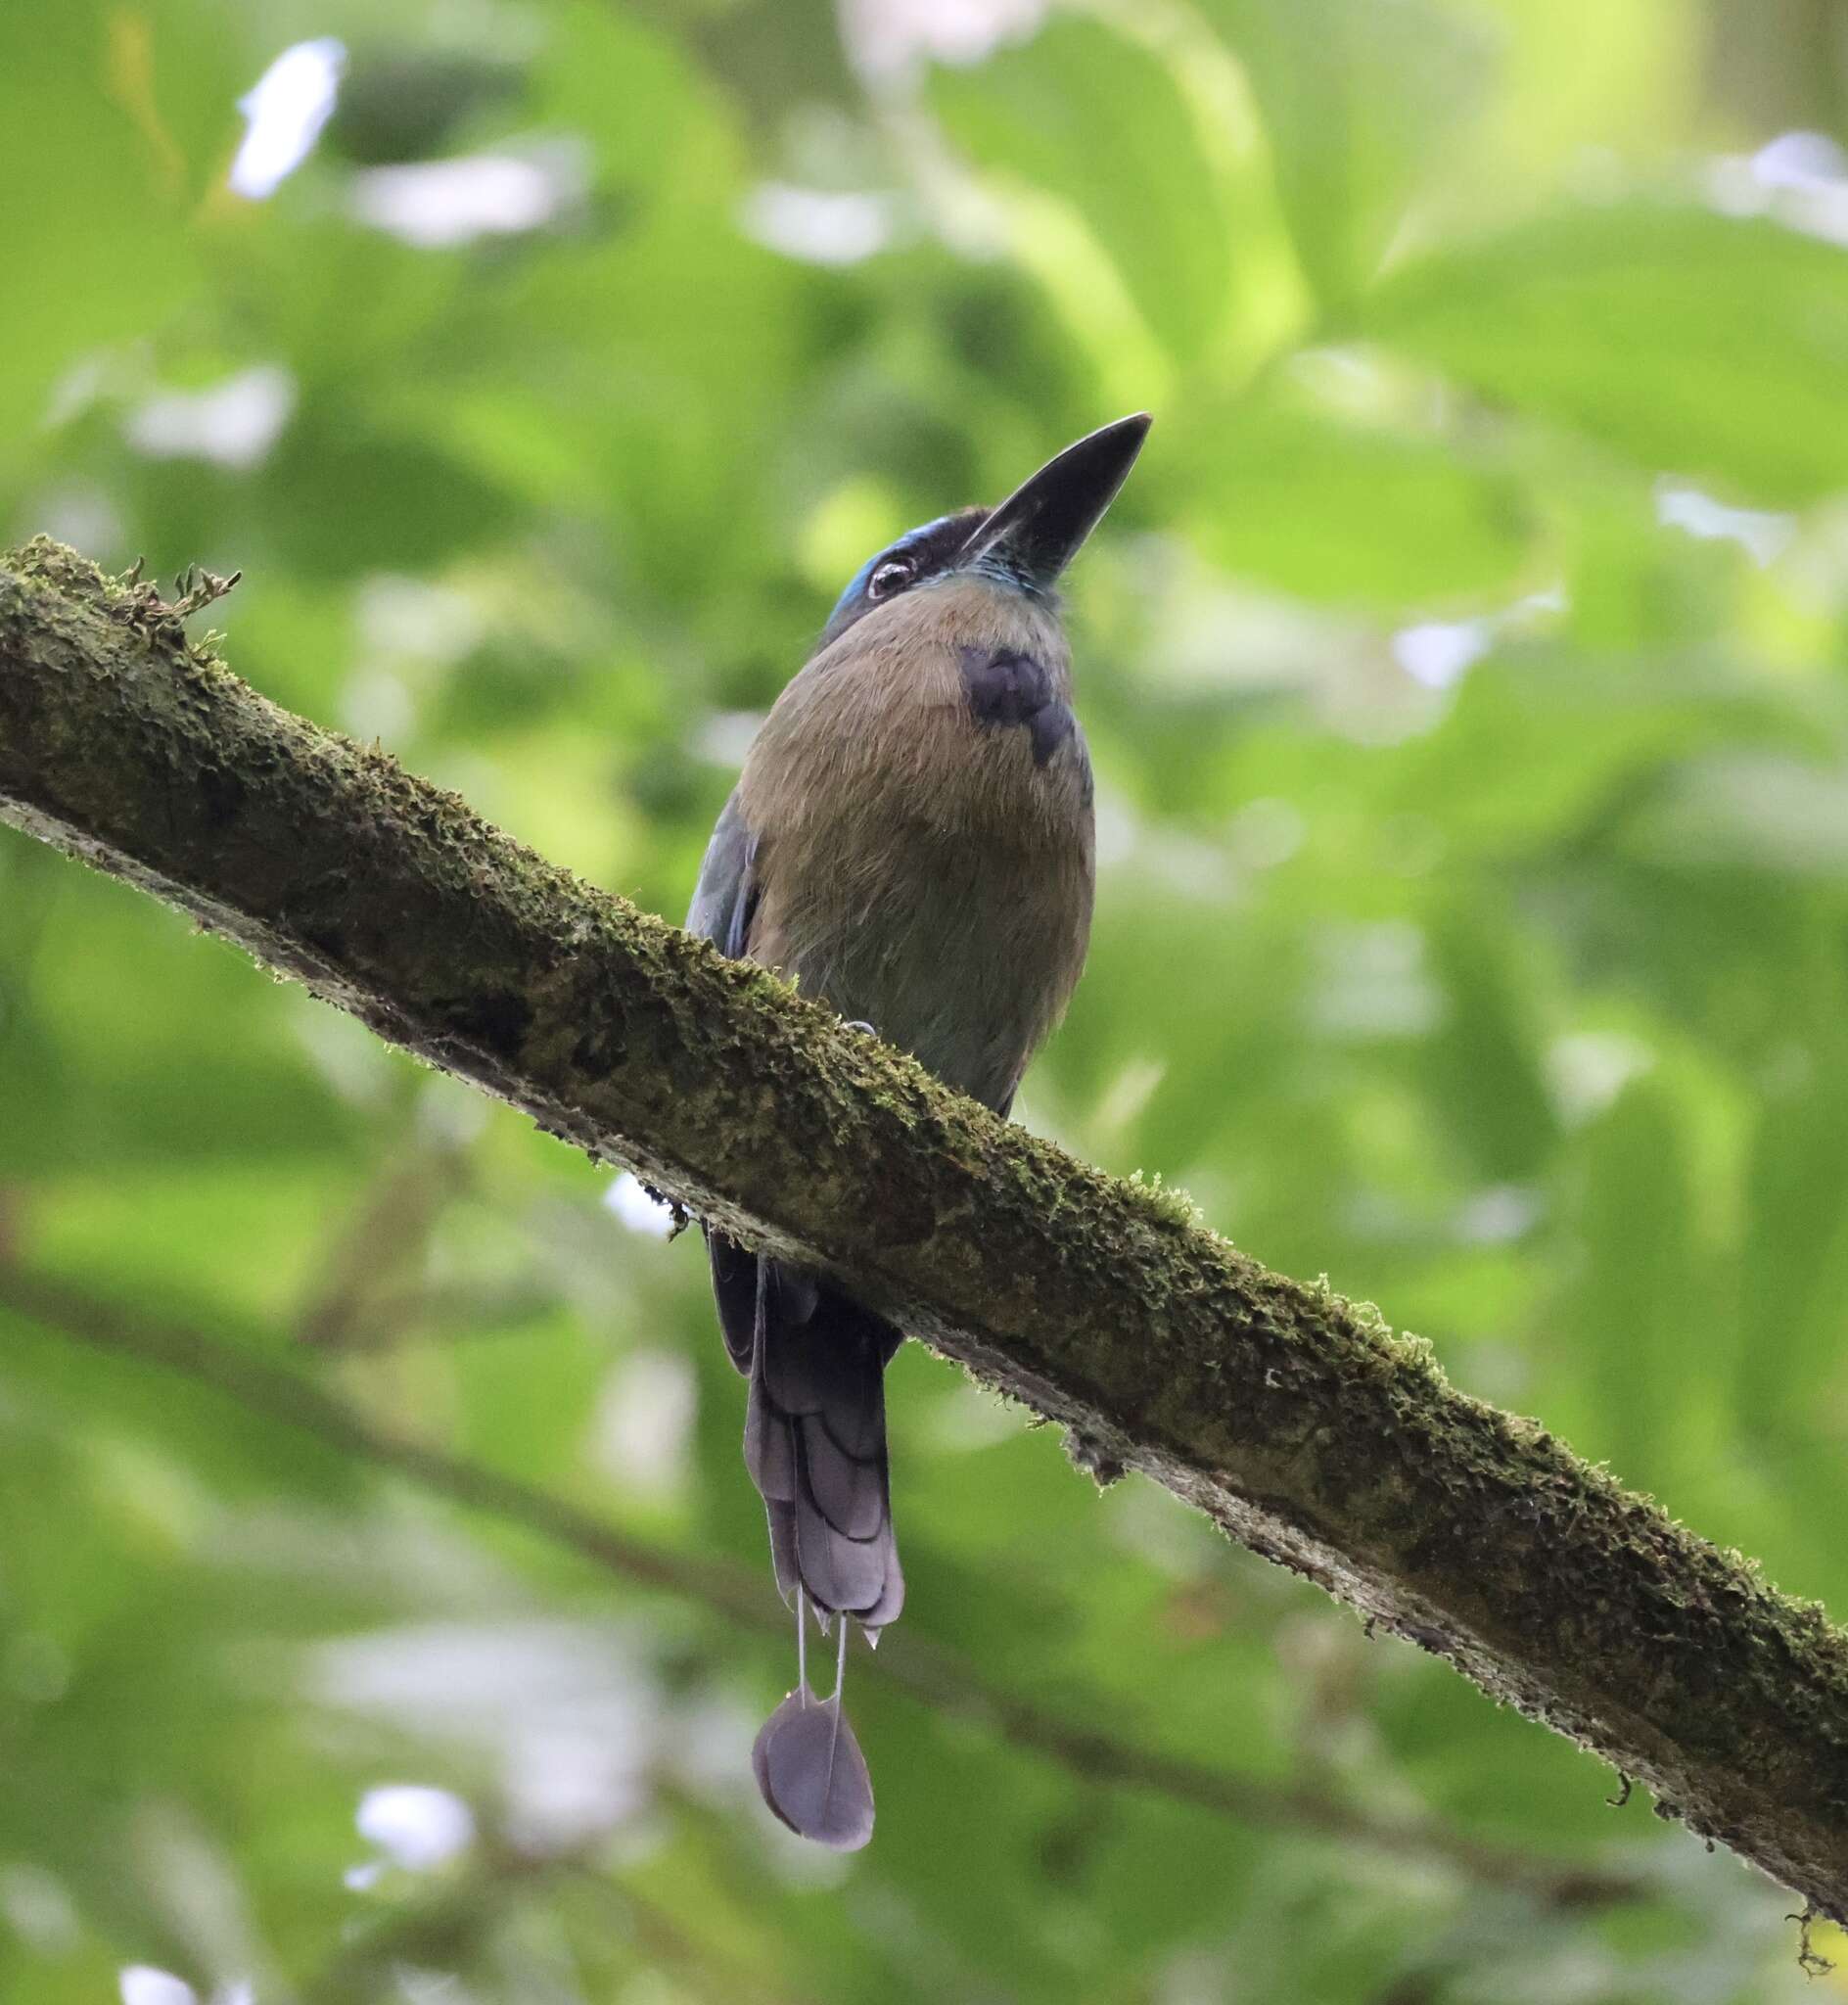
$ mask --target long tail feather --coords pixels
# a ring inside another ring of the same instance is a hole
[[[766,1505],[776,1580],[786,1599],[800,1588],[819,1612],[849,1614],[870,1631],[895,1619],[902,1607],[903,1581],[892,1529],[883,1386],[884,1370],[902,1338],[892,1325],[834,1289],[770,1259],[754,1257],[715,1234],[710,1240],[714,1279],[728,1353],[751,1379],[744,1443],[746,1465]]]
[[[774,1261],[751,1254],[715,1234],[709,1236],[714,1284],[728,1356],[750,1381],[743,1454],[764,1503],[777,1585],[798,1615],[798,1684],[761,1731],[753,1752],[754,1772],[766,1804],[781,1821],[806,1838],[841,1849],[856,1849],[871,1838],[874,1810],[869,1773],[843,1705],[848,1621],[857,1621],[872,1642],[902,1609],[904,1585],[892,1528],[884,1404],[884,1371],[902,1338],[893,1326],[837,1291]],[[808,1688],[805,1632],[810,1610],[824,1634],[839,1615],[835,1690],[827,1702],[814,1701]]]

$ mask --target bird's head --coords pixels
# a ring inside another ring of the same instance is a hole
[[[1152,419],[1140,412],[1098,429],[1061,451],[994,509],[968,508],[914,529],[867,560],[838,601],[822,636],[822,646],[832,643],[868,613],[904,593],[936,582],[976,574],[1006,589],[1048,599],[1061,574],[1107,510],[1132,467]]]

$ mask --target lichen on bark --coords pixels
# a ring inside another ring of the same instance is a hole
[[[754,970],[549,864],[387,757],[270,705],[138,596],[43,539],[0,562],[0,816],[190,911],[396,1044],[506,1099],[598,1160],[631,1166],[658,1189],[743,1238],[826,1268],[979,1376],[1080,1432],[1096,1463],[1143,1469],[1258,1552],[1295,1569],[1654,1790],[1663,1808],[1783,1881],[1819,1912],[1848,1920],[1848,1636],[1569,1452],[1540,1424],[1502,1413],[1450,1387],[1427,1348],[1327,1289],[1271,1274],[1197,1224],[1172,1194],[1108,1178],[945,1090],[912,1063]]]

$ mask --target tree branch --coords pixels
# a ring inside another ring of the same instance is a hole
[[[1655,1791],[1663,1810],[1757,1864],[1833,1919],[1848,1920],[1848,1636],[1575,1456],[1543,1428],[1455,1392],[1423,1347],[1328,1292],[1265,1271],[1160,1195],[1101,1175],[945,1090],[914,1065],[757,971],[549,865],[393,762],[278,710],[183,638],[176,621],[42,538],[0,565],[0,816],[176,905],[407,1049],[509,1101],[599,1161],[617,1163],[750,1242],[834,1271],[910,1330],[1080,1435],[1097,1459],[1147,1471],[1256,1551],[1295,1569]]]

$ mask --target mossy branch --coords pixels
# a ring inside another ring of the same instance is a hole
[[[1543,1428],[1455,1392],[1427,1354],[1332,1293],[1265,1271],[1158,1193],[1103,1176],[942,1088],[916,1066],[751,968],[553,867],[393,762],[278,710],[186,639],[174,616],[42,538],[0,563],[0,816],[178,907],[405,1049],[505,1099],[599,1161],[619,1164],[743,1239],[835,1271],[907,1329],[1079,1435],[1091,1459],[1147,1471],[1254,1550],[1292,1568],[1655,1791],[1659,1809],[1759,1865],[1823,1914],[1848,1922],[1848,1636],[1572,1454]]]

